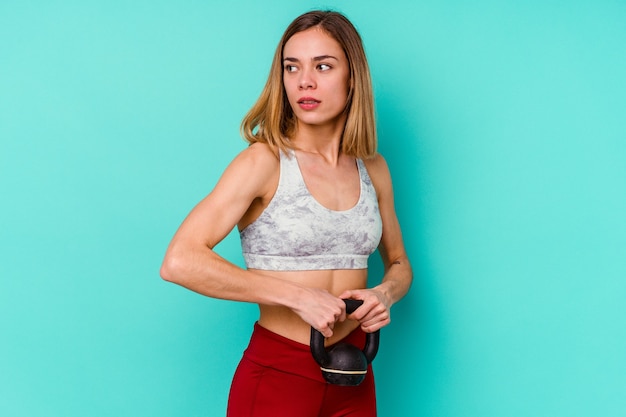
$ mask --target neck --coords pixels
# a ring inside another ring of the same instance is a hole
[[[318,154],[330,161],[337,161],[341,150],[340,147],[345,124],[345,119],[340,122],[322,126],[297,123],[296,130],[292,140],[296,149],[305,152]]]

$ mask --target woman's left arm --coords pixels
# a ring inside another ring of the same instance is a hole
[[[340,295],[340,298],[350,298],[363,300],[363,305],[348,317],[360,322],[363,332],[373,332],[390,323],[390,307],[404,297],[410,288],[413,276],[412,269],[404,245],[401,231],[394,204],[394,197],[391,176],[386,162],[380,154],[374,158],[366,161],[366,166],[377,193],[379,206],[383,227],[383,231],[379,249],[383,261],[385,272],[381,283],[371,289],[355,290],[349,290]]]

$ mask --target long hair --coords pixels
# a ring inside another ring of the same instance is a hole
[[[251,144],[257,142],[267,143],[275,152],[293,148],[289,138],[295,133],[296,118],[287,99],[283,83],[283,50],[288,40],[295,34],[314,27],[320,28],[340,44],[349,62],[350,76],[350,87],[345,111],[347,116],[341,142],[341,150],[344,154],[364,159],[373,157],[376,153],[377,143],[374,103],[370,71],[360,35],[350,21],[342,14],[332,11],[311,11],[296,18],[286,29],[275,51],[268,78],[259,98],[241,122],[241,135]]]

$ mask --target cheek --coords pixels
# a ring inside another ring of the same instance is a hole
[[[349,95],[351,87],[350,84],[349,80],[345,80],[337,86],[337,91],[340,91],[344,93],[344,95],[343,99],[347,99],[347,98]]]
[[[343,91],[347,97],[350,91],[351,87],[351,83],[349,75],[346,75],[345,77],[341,79],[341,81],[337,83],[337,91]]]
[[[291,83],[287,80],[284,80],[283,83],[283,88],[286,95],[289,101],[291,101],[294,95],[294,90],[293,83]]]

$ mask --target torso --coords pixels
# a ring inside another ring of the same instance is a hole
[[[336,296],[349,289],[365,288],[367,280],[367,270],[337,270],[315,271],[270,271],[254,270],[260,274],[271,275],[306,287],[324,289]],[[278,334],[303,344],[309,344],[311,327],[291,310],[285,307],[279,306],[259,305],[260,311],[259,324],[264,327]],[[359,325],[356,321],[346,320],[345,322],[336,324],[333,330],[333,336],[326,341],[327,344],[332,344],[344,338]]]
[[[331,210],[347,210],[356,205],[360,195],[360,177],[354,158],[341,155],[335,167],[321,166],[315,155],[297,152],[298,163],[308,191],[321,205]],[[323,289],[336,296],[347,290],[365,288],[367,284],[367,269],[342,269],[295,271],[273,271],[248,268],[256,273],[280,278],[305,287]],[[280,306],[259,305],[260,311],[259,324],[271,331],[300,343],[309,344],[311,327],[289,308]],[[263,197],[256,200],[238,225],[241,231],[256,219],[270,203],[278,185],[279,175],[275,175],[272,183],[268,185]],[[325,342],[331,345],[344,338],[359,325],[356,321],[347,320],[336,324],[333,330],[333,336]]]
[[[377,249],[382,233],[382,222],[378,205],[378,197],[363,161],[352,159],[342,168],[342,162],[331,164],[320,161],[303,174],[300,161],[294,153],[280,153],[280,173],[278,186],[271,200],[260,215],[240,232],[243,257],[248,268],[276,271],[367,269],[368,258]],[[311,192],[309,182],[328,184],[329,190],[322,194],[330,201],[320,202]],[[356,173],[356,181],[351,185],[353,174]]]

